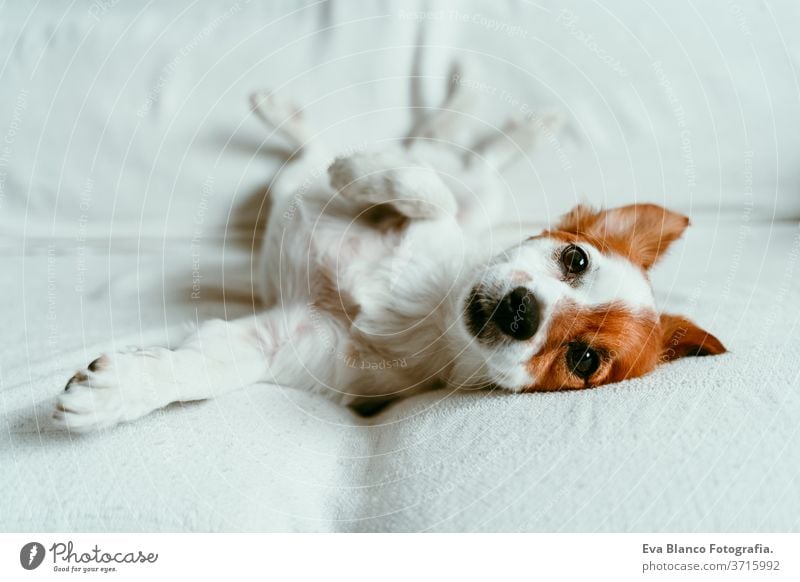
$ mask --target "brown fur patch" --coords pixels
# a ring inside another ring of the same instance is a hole
[[[571,304],[560,309],[554,316],[550,326],[546,343],[528,364],[528,370],[538,380],[529,390],[536,391],[586,388],[643,375],[650,371],[657,365],[661,339],[655,314],[651,312],[635,314],[619,304],[612,304],[591,309],[583,309]],[[601,364],[597,371],[586,381],[570,372],[566,359],[567,351],[571,342],[582,342],[594,350],[601,356]]]
[[[353,322],[360,312],[360,306],[349,293],[341,290],[336,281],[336,275],[324,267],[320,267],[313,273],[312,290],[312,302],[315,307],[332,315],[348,325]]]
[[[585,240],[604,253],[611,252],[627,258],[644,269],[649,269],[664,253],[670,245],[680,237],[689,224],[689,219],[685,216],[653,204],[635,204],[602,211],[597,211],[586,205],[577,206],[564,216],[554,231],[546,231],[544,234],[572,242]]]
[[[547,341],[540,351],[529,361],[528,370],[537,380],[527,391],[544,391],[588,388],[646,375],[658,365],[682,357],[724,354],[727,350],[718,339],[684,317],[663,314],[658,321],[652,312],[633,314],[618,303],[592,309],[581,309],[575,305],[568,305],[556,313],[550,326]],[[586,381],[571,372],[566,361],[567,351],[571,342],[579,342],[587,345],[600,354],[602,362],[597,371]]]
[[[727,351],[723,344],[715,337],[686,318],[674,315],[662,314],[660,320],[662,342],[660,356],[660,361],[667,362],[679,358],[689,356],[701,356],[722,354]]]

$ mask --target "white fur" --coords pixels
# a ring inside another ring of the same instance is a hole
[[[494,384],[518,391],[531,383],[525,364],[545,339],[548,317],[562,297],[590,304],[617,299],[635,307],[652,305],[652,295],[643,276],[627,263],[590,252],[596,271],[583,288],[566,286],[553,271],[551,240],[526,241],[495,258],[487,256],[481,229],[496,222],[505,204],[498,170],[532,143],[537,124],[518,121],[509,126],[510,137],[504,134],[471,148],[450,141],[463,133],[453,106],[427,120],[405,149],[359,152],[333,160],[321,146],[314,143],[296,108],[267,93],[253,97],[254,110],[300,152],[271,185],[273,207],[260,259],[260,292],[267,309],[260,315],[230,322],[207,322],[176,350],[160,348],[106,354],[92,370],[81,371],[59,397],[53,419],[59,426],[83,432],[138,418],[171,402],[209,398],[261,381],[321,391],[345,404],[403,397],[444,385],[466,389]],[[477,283],[505,293],[520,276],[542,298],[544,322],[532,340],[489,347],[477,343],[464,324],[465,297]],[[363,219],[378,204],[406,217],[399,224],[375,225]],[[466,101],[451,95],[450,105]]]

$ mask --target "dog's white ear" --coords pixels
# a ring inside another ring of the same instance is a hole
[[[434,169],[417,161],[402,150],[386,150],[377,152],[360,152],[344,157],[337,158],[328,169],[330,185],[344,197],[363,205],[389,204],[404,216],[414,219],[436,218],[454,215],[458,207],[452,193]]]
[[[578,205],[562,218],[556,229],[589,237],[597,246],[610,248],[646,269],[648,269],[660,259],[672,243],[679,239],[689,224],[689,219],[685,216],[654,204],[635,204],[602,211],[597,211],[586,205]]]

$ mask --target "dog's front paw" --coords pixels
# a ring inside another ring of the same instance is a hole
[[[121,422],[133,420],[145,415],[160,406],[154,376],[162,353],[169,351],[160,348],[105,355],[91,362],[88,367],[75,373],[67,383],[62,394],[58,397],[52,417],[54,424],[60,428],[75,432],[85,432],[113,426]]]
[[[385,150],[376,152],[359,152],[343,157],[337,158],[328,168],[330,186],[347,199],[366,205],[388,204],[401,214],[411,219],[422,219],[441,218],[455,215],[457,208],[456,200],[437,172],[432,168],[413,159],[404,151]]]

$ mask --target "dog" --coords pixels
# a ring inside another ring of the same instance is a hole
[[[589,388],[642,376],[661,364],[681,357],[722,354],[726,349],[718,339],[684,317],[658,313],[648,272],[690,225],[687,217],[650,203],[599,210],[580,204],[552,227],[520,241],[496,255],[488,251],[485,235],[508,209],[501,172],[528,149],[546,122],[533,117],[511,120],[498,135],[470,146],[464,122],[467,97],[455,82],[442,108],[419,124],[406,141],[378,149],[353,151],[334,159],[314,138],[299,109],[271,92],[253,95],[253,111],[291,145],[295,153],[269,188],[273,206],[260,255],[259,293],[266,309],[261,313],[233,321],[206,321],[178,348],[152,347],[102,355],[72,377],[56,401],[53,422],[66,430],[86,432],[137,419],[172,402],[208,399],[261,381],[322,392],[364,415],[375,414],[392,401],[441,387],[460,390],[496,387],[516,393]]]

